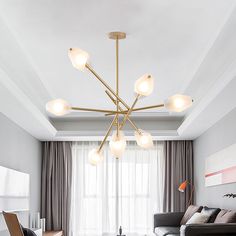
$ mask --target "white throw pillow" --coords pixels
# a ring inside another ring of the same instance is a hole
[[[203,214],[198,212],[194,214],[186,223],[187,224],[199,224],[206,223],[208,221],[209,217],[209,215],[205,214]]]

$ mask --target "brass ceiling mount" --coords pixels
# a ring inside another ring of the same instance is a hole
[[[119,40],[127,38],[126,37],[126,33],[125,32],[121,32],[115,31],[116,32],[112,32],[108,33],[108,37],[111,39],[116,40],[118,39]]]

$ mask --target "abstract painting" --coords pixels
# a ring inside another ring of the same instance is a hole
[[[234,144],[206,158],[205,169],[205,185],[206,187],[236,182],[236,144]]]

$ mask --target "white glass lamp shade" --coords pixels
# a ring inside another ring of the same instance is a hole
[[[189,96],[178,94],[172,96],[165,101],[165,106],[169,111],[176,112],[181,112],[192,106],[192,98]]]
[[[144,75],[135,82],[135,89],[134,89],[136,93],[143,96],[147,96],[151,94],[153,92],[154,84],[154,80],[152,76],[148,74],[146,74]]]
[[[69,113],[70,109],[70,105],[64,100],[62,99],[57,99],[49,101],[46,105],[46,110],[51,113],[57,116],[62,116],[68,113]]]
[[[97,149],[93,149],[89,152],[88,156],[90,165],[91,164],[92,165],[96,165],[102,161],[103,160],[103,156],[101,151],[98,151]]]
[[[135,137],[138,145],[141,147],[146,149],[154,147],[153,146],[153,139],[150,133],[146,132],[142,130],[139,130],[140,132],[135,131]]]
[[[83,71],[85,67],[89,57],[89,54],[86,52],[78,48],[70,48],[68,54],[73,66],[78,69],[82,71]]]
[[[119,158],[122,156],[125,150],[126,146],[126,140],[123,132],[121,131],[120,130],[118,135],[117,137],[117,133],[115,130],[114,132],[109,143],[110,149],[111,152],[114,157]]]

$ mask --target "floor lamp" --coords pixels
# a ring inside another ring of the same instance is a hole
[[[189,186],[191,187],[191,191],[190,196],[188,203],[188,207],[191,203],[192,205],[192,201],[194,190],[194,185],[192,184],[187,180],[186,180],[180,184],[178,190],[183,193],[186,189],[188,185]]]

